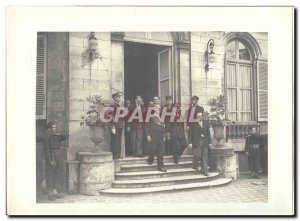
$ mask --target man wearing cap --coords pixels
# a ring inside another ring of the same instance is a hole
[[[142,148],[144,132],[143,126],[143,122],[138,119],[134,118],[130,124],[130,130],[131,144],[132,148],[131,149],[133,153],[133,156],[138,157],[142,157]],[[142,104],[142,98],[141,96],[137,96],[135,100],[135,104],[131,105],[131,107],[129,111],[130,118],[134,117],[132,116],[133,114],[136,115],[141,114],[141,117],[144,109],[144,107]]]
[[[173,105],[172,101],[173,99],[171,95],[167,95],[166,98],[166,105],[164,106],[166,109],[167,116],[165,116],[165,131],[166,135],[165,144],[165,155],[169,156],[170,154],[171,156],[171,147],[172,149],[171,142],[171,138],[170,129],[171,131],[170,124],[170,120],[171,116],[169,114],[173,113],[172,112]]]
[[[61,162],[61,152],[60,148],[61,142],[67,139],[68,137],[67,135],[63,135],[59,133],[58,132],[56,126],[54,122],[49,122],[47,125],[47,132],[45,137],[43,140],[44,149],[46,160],[45,158],[46,166],[46,188],[48,192],[48,199],[50,200],[54,200],[58,198],[62,198],[64,196],[59,192],[59,188],[61,181],[61,170],[63,167],[63,162]]]
[[[245,155],[249,157],[248,161],[249,165],[249,168],[251,172],[251,178],[255,178],[259,179],[259,171],[261,166],[260,163],[260,154],[262,146],[262,138],[260,134],[258,134],[256,127],[253,127],[251,130],[251,134],[246,137],[245,150]]]
[[[120,92],[119,92],[112,94],[112,97],[114,101],[114,103],[110,106],[113,107],[113,114],[111,128],[111,150],[113,155],[113,159],[120,159],[121,157],[121,148],[122,132],[124,125],[124,118],[117,116],[117,120],[114,119],[116,119],[116,115],[117,109],[121,107],[122,106],[121,101],[121,96],[122,96]]]
[[[211,145],[211,140],[209,126],[209,122],[205,120],[206,121],[203,120],[201,111],[196,116],[197,122],[191,124],[189,132],[189,147],[192,147],[192,151],[194,156],[193,159],[193,168],[197,171],[199,170],[198,166],[199,162],[200,157],[201,159],[201,173],[205,175],[206,176],[208,176],[208,148],[211,148],[212,144]]]
[[[153,101],[154,101],[153,111],[150,113],[152,114],[148,113],[147,114],[149,118],[149,122],[146,122],[145,129],[146,137],[149,144],[149,151],[148,164],[151,165],[153,164],[155,155],[157,156],[157,166],[158,170],[163,172],[167,172],[167,170],[165,169],[163,160],[164,144],[165,135],[164,134],[165,131],[164,124],[161,120],[161,110],[160,101],[159,97],[155,96]],[[148,120],[146,117],[146,121]]]
[[[191,106],[188,110],[187,117],[187,129],[189,130],[190,125],[194,123],[190,121],[193,119],[196,119],[196,117],[198,113],[202,113],[202,114],[204,113],[204,109],[203,107],[198,105],[199,97],[194,95],[195,96],[192,96],[191,102]],[[193,113],[194,111],[194,115],[192,115]]]

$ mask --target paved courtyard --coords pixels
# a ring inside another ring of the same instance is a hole
[[[245,175],[241,175],[237,182],[233,182],[228,185],[220,187],[207,189],[197,189],[163,193],[157,193],[138,195],[131,195],[113,196],[109,195],[97,196],[75,195],[67,195],[62,199],[58,199],[54,201],[48,201],[46,196],[44,195],[42,199],[38,200],[38,203],[70,203],[74,202],[87,203],[117,203],[143,202],[154,203],[160,202],[169,203],[179,202],[182,203],[222,203],[226,202],[231,203],[268,203],[268,180],[266,176],[261,177],[261,179],[250,179]]]

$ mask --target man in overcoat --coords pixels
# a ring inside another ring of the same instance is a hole
[[[151,115],[148,116],[150,117],[149,122],[145,122],[145,130],[147,142],[149,143],[149,149],[148,164],[151,165],[153,164],[155,155],[157,156],[157,166],[158,170],[163,172],[167,172],[166,167],[165,169],[163,160],[164,150],[164,145],[165,133],[164,122],[162,122],[161,117],[161,108],[159,102],[159,97],[154,97],[154,107],[156,108],[154,112],[153,111]]]
[[[165,141],[165,155],[167,156],[171,155],[172,151],[171,138],[171,123],[170,121],[171,117],[172,116],[169,115],[165,116],[165,132],[166,136]],[[166,113],[170,114],[172,113],[173,103],[173,99],[171,95],[167,95],[166,98],[166,105],[163,107],[166,108]]]
[[[200,112],[196,115],[198,121],[190,125],[190,128],[188,133],[189,135],[189,147],[192,147],[193,159],[193,168],[197,171],[199,170],[198,166],[200,158],[201,160],[201,173],[205,175],[206,176],[208,176],[208,149],[211,148],[211,139],[208,121],[204,121],[202,118],[202,113]]]

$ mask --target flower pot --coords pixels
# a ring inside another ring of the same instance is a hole
[[[214,125],[213,127],[214,133],[214,137],[218,142],[223,139],[224,139],[225,135],[224,137],[224,126],[222,125]]]
[[[90,126],[91,132],[91,137],[90,137],[93,143],[96,145],[100,144],[103,140],[103,128],[100,126]]]

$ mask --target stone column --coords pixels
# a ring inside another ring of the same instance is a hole
[[[81,194],[92,195],[99,195],[98,191],[101,190],[111,188],[111,185],[114,179],[114,165],[111,152],[92,153],[88,152],[78,152],[78,156],[80,164],[79,173],[79,185]]]

